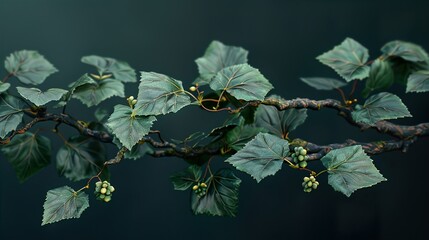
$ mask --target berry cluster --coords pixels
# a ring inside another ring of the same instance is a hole
[[[299,167],[304,168],[307,166],[307,162],[308,158],[307,154],[307,150],[301,146],[299,147],[295,147],[294,149],[294,153],[291,154],[292,159],[295,164],[299,165]]]
[[[130,107],[133,108],[134,108],[135,104],[136,106],[137,101],[138,100],[133,98],[135,97],[131,96],[127,98],[127,101]]]
[[[204,183],[199,183],[196,185],[194,185],[192,189],[199,198],[200,198],[206,195],[207,191],[207,184],[203,182]]]
[[[311,177],[304,177],[302,185],[304,188],[304,192],[310,193],[314,188],[314,190],[318,188],[319,183],[314,176],[309,176]]]
[[[108,202],[111,200],[111,196],[112,194],[115,190],[115,188],[113,186],[112,187],[108,181],[102,181],[104,182],[99,181],[94,185],[96,185],[95,192],[96,198],[99,200],[103,200],[104,202]]]

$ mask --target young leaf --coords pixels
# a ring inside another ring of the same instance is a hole
[[[62,187],[50,190],[47,193],[45,202],[43,207],[44,207],[42,226],[48,224],[57,222],[62,220],[74,218],[79,218],[84,210],[89,207],[89,199],[87,194],[83,192],[76,192],[71,188],[67,186]]]
[[[26,99],[33,103],[37,106],[41,106],[46,104],[52,101],[56,101],[61,99],[62,96],[68,92],[67,90],[56,88],[51,88],[44,92],[37,88],[33,88],[17,87],[17,90],[20,95]]]
[[[182,82],[162,74],[151,72],[141,72],[141,79],[137,101],[135,108],[138,115],[156,115],[165,114],[178,111],[191,103],[189,96],[185,92],[182,85]]]
[[[318,90],[331,90],[343,87],[347,85],[348,84],[344,82],[336,79],[330,78],[315,77],[311,77],[309,78],[300,78],[303,82],[314,88]]]
[[[37,51],[24,50],[13,52],[9,57],[6,58],[5,65],[6,70],[11,74],[15,76],[22,82],[26,84],[30,84],[35,85],[41,84],[47,77],[54,73],[58,71],[54,66],[41,55]]]
[[[236,177],[232,171],[228,169],[221,169],[208,179],[206,183],[208,186],[206,195],[200,198],[193,192],[191,193],[192,195],[191,200],[192,210],[195,215],[204,214],[215,216],[227,216],[234,217],[237,213],[238,203],[239,187],[242,181],[237,177]]]
[[[83,84],[75,88],[73,98],[78,98],[81,102],[89,107],[97,105],[103,101],[113,96],[124,97],[124,87],[123,83],[117,80],[113,79],[109,79],[101,80],[97,82],[91,79],[93,81],[85,80],[90,82],[89,83]]]
[[[6,83],[0,82],[0,93],[2,93],[8,90],[10,86],[10,83]]]
[[[307,109],[290,109],[282,111],[277,110],[277,108],[273,106],[260,105],[257,110],[255,114],[255,126],[260,127],[266,129],[270,133],[279,137],[285,139],[289,133],[295,129],[299,125],[303,124],[307,117]]]
[[[262,128],[256,127],[252,125],[240,125],[227,132],[226,137],[226,142],[229,147],[237,151],[241,150],[245,145],[247,143],[251,140],[259,133],[264,131],[264,129]]]
[[[182,191],[186,190],[193,185],[197,184],[201,179],[202,173],[201,167],[196,165],[191,165],[186,169],[182,171],[178,172],[169,177],[172,182],[175,190],[178,190]]]
[[[363,97],[368,97],[369,93],[375,90],[384,89],[390,87],[394,82],[394,73],[388,61],[377,59],[372,63],[369,75],[369,77],[366,81],[365,89],[364,89],[362,93]]]
[[[399,97],[393,94],[385,92],[382,92],[377,94],[373,95],[366,100],[363,106],[359,109],[352,112],[352,116],[355,121],[373,125],[377,122],[383,120],[394,119],[406,117],[412,117],[406,106],[404,105]]]
[[[320,160],[327,169],[329,174],[328,183],[337,191],[339,191],[349,197],[355,190],[372,186],[382,181],[386,181],[386,179],[382,176],[374,165],[372,161],[365,153],[360,145],[333,150],[331,151]]]
[[[273,175],[282,168],[283,159],[287,156],[289,149],[289,145],[287,141],[267,133],[259,133],[254,139],[246,144],[245,147],[229,158],[225,161],[230,163],[239,170],[249,174],[258,182],[269,175]]]
[[[134,69],[130,67],[128,63],[116,60],[112,58],[104,57],[93,55],[89,55],[91,56],[86,56],[81,59],[82,62],[96,67],[101,75],[113,74],[113,78],[122,82],[136,82],[136,73]]]
[[[210,88],[216,91],[225,91],[234,97],[240,100],[250,101],[254,100],[258,100],[263,101],[266,95],[273,87],[267,79],[256,69],[247,64],[238,64],[240,65],[235,65],[225,68],[218,72],[210,83]]]
[[[18,98],[8,95],[2,94],[0,97],[0,138],[4,138],[10,131],[16,130],[17,126],[21,123],[23,116],[23,106],[24,102]]]
[[[157,119],[153,116],[139,116],[135,115],[135,111],[128,106],[122,105],[117,105],[114,107],[114,111],[110,116],[106,124],[120,141],[127,149],[132,149],[133,146],[146,135],[148,134],[153,123]]]
[[[50,140],[46,137],[26,132],[24,134],[16,135],[9,144],[2,147],[1,150],[14,169],[17,175],[18,179],[23,183],[26,179],[45,167],[50,164],[51,150]]]
[[[421,92],[425,92],[429,91],[429,70],[423,71],[423,70],[414,73],[410,75],[407,83],[407,87],[406,92],[417,92],[417,93]]]
[[[247,63],[247,59],[248,51],[240,47],[230,46],[225,45],[218,41],[212,41],[206,51],[203,57],[198,58],[195,62],[197,63],[200,75],[198,79],[194,83],[194,84],[198,83],[200,86],[203,85],[209,84],[211,80],[221,69],[234,65],[240,64]]]
[[[381,50],[387,58],[388,57],[395,56],[411,62],[420,62],[427,61],[429,60],[428,55],[425,50],[421,47],[415,44],[407,42],[397,40],[386,43],[381,49]]]
[[[72,181],[77,181],[88,178],[97,174],[101,169],[106,159],[104,147],[100,142],[96,141],[89,137],[77,136],[78,137],[73,137],[66,141],[64,146],[63,146],[58,150],[56,158],[57,171],[60,176],[64,176]]]
[[[332,68],[342,77],[348,82],[349,82],[355,79],[363,79],[369,76],[369,67],[365,65],[369,57],[368,50],[359,43],[354,40],[350,38],[346,38],[341,44],[335,47],[331,50],[317,57],[320,62]]]

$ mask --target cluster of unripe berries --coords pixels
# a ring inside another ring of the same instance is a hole
[[[135,97],[131,96],[127,98],[128,103],[131,108],[132,108],[136,105],[137,101],[138,100],[133,98]]]
[[[194,185],[192,189],[199,198],[200,198],[206,195],[207,191],[207,184],[203,182],[201,183],[197,183],[199,184]]]
[[[308,158],[307,154],[307,150],[300,146],[301,147],[295,147],[294,149],[294,153],[291,154],[291,156],[293,160],[293,162],[299,166],[299,167],[304,168],[307,166],[307,162]]]
[[[110,184],[108,181],[102,181],[104,182],[99,181],[94,185],[96,186],[95,191],[96,198],[105,202],[109,202],[111,199],[112,194],[115,190],[116,189],[112,186]]]
[[[319,183],[314,176],[311,175],[310,177],[304,177],[302,185],[304,188],[304,192],[310,193],[309,192],[318,188]]]

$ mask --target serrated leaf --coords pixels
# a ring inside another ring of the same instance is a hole
[[[206,182],[208,186],[207,189],[207,193],[201,198],[197,196],[193,191],[191,194],[191,200],[192,210],[195,215],[203,214],[215,216],[228,216],[232,217],[236,216],[238,209],[238,202],[239,188],[241,181],[231,170],[227,169],[221,169],[212,176]]]
[[[62,220],[74,218],[79,218],[84,210],[89,207],[89,200],[88,195],[84,192],[76,192],[71,188],[67,186],[62,187],[50,190],[47,192],[46,199],[44,203],[44,210],[43,215],[42,226],[48,224],[57,222]]]
[[[300,78],[303,82],[312,87],[318,90],[331,90],[343,87],[347,85],[348,84],[344,82],[336,79],[331,78],[315,77],[308,77],[306,78]]]
[[[91,56],[86,56],[81,59],[82,62],[96,67],[98,70],[100,75],[113,74],[113,78],[118,80],[122,82],[135,82],[137,81],[136,77],[136,73],[134,69],[130,67],[128,63],[114,59],[115,58],[104,57],[93,55],[89,55]]]
[[[363,97],[368,97],[369,93],[376,90],[383,89],[390,87],[394,82],[394,73],[388,61],[377,59],[372,63],[369,75],[369,77],[366,81],[365,89],[364,89],[362,93]]]
[[[6,70],[11,74],[15,76],[22,82],[26,84],[30,84],[35,85],[41,84],[47,77],[54,73],[58,71],[54,66],[41,55],[36,51],[24,50],[13,52],[9,57],[6,58],[5,65]]]
[[[239,170],[249,174],[258,182],[270,175],[273,175],[282,168],[283,159],[289,154],[289,145],[287,141],[267,133],[259,133],[256,137],[245,145],[245,147],[229,158],[225,161],[231,164]]]
[[[120,141],[127,149],[132,149],[133,146],[146,135],[148,134],[153,123],[157,119],[153,116],[139,116],[135,115],[135,111],[128,106],[122,105],[117,105],[114,107],[114,111],[110,116],[106,124]]]
[[[97,82],[91,79],[93,81],[85,80],[90,83],[83,84],[75,88],[73,98],[79,99],[81,102],[89,107],[97,105],[103,101],[113,96],[124,97],[124,87],[123,83],[117,80],[113,79],[108,79],[97,81]]]
[[[225,140],[228,146],[229,147],[237,151],[241,150],[245,145],[247,143],[251,140],[259,133],[264,131],[264,129],[262,128],[256,127],[252,125],[240,125],[227,132]]]
[[[206,50],[204,56],[199,58],[195,61],[197,64],[200,75],[198,79],[194,83],[194,84],[198,83],[200,86],[203,85],[209,84],[211,80],[218,72],[224,68],[239,64],[247,63],[247,59],[248,51],[240,47],[231,46],[225,45],[218,41],[212,41],[209,46]]]
[[[26,99],[33,103],[37,106],[41,106],[46,104],[52,101],[56,101],[61,99],[62,96],[68,92],[67,90],[56,88],[51,88],[44,92],[37,88],[33,88],[17,87],[17,90],[20,95]]]
[[[109,115],[109,114],[108,110],[107,110],[103,108],[97,108],[95,112],[94,113],[95,119],[99,122],[101,122],[105,120]]]
[[[18,98],[8,95],[2,94],[0,97],[0,138],[4,138],[10,132],[16,129],[21,122],[23,117],[23,108],[24,102]]]
[[[258,100],[263,101],[266,95],[273,87],[269,81],[256,69],[247,64],[240,64],[225,68],[219,71],[210,83],[210,88],[216,91],[225,91],[234,97],[238,99],[247,101]]]
[[[367,156],[360,145],[333,150],[325,155],[321,160],[323,164],[327,169],[329,174],[328,183],[337,191],[341,192],[349,197],[354,191],[363,188],[372,186],[382,181],[386,181],[386,179],[382,176],[374,165],[372,160]]]
[[[428,55],[424,49],[418,45],[411,43],[397,40],[386,43],[381,49],[381,50],[387,58],[388,57],[392,56],[399,57],[405,60],[413,62],[420,62],[427,61],[429,60]]]
[[[141,72],[141,79],[137,101],[135,108],[138,115],[156,115],[165,114],[178,111],[191,103],[189,96],[185,92],[182,85],[182,82],[162,74],[151,72]]]
[[[65,143],[58,151],[56,157],[56,165],[58,174],[67,178],[72,181],[77,181],[91,177],[97,174],[101,169],[106,159],[104,147],[97,141],[88,137],[78,136],[69,138]]]
[[[331,50],[317,57],[320,62],[332,68],[342,77],[348,82],[349,82],[355,79],[359,79],[361,80],[369,76],[369,67],[365,65],[369,57],[368,50],[358,42],[350,38],[346,38],[341,44],[335,47]]]
[[[10,88],[10,83],[6,83],[0,82],[0,93],[2,93],[6,91]]]
[[[418,71],[410,75],[408,79],[406,92],[415,92],[419,93],[421,92],[425,92],[429,91],[429,71],[427,70],[425,71],[421,70],[423,71]]]
[[[124,158],[129,159],[136,160],[141,158],[147,154],[151,154],[155,151],[147,144],[137,144],[129,151],[125,152],[124,157]]]
[[[182,191],[186,190],[193,185],[197,184],[201,179],[202,173],[201,167],[196,165],[190,165],[188,168],[182,171],[176,173],[170,176],[170,179],[173,184],[175,190],[179,190]]]
[[[399,97],[393,94],[385,92],[382,92],[377,94],[373,95],[366,100],[363,106],[359,109],[352,112],[352,116],[355,121],[373,125],[377,122],[383,120],[394,119],[406,117],[412,117],[406,106],[404,105]]]
[[[307,117],[307,109],[290,109],[281,111],[277,110],[277,108],[273,106],[260,105],[257,110],[255,114],[255,126],[266,129],[270,133],[284,139],[288,136],[289,133],[295,129],[300,125],[304,123]]]
[[[9,144],[5,145],[1,148],[2,153],[3,153],[16,172],[18,179],[22,182],[45,167],[50,164],[51,150],[50,140],[46,137],[26,132],[24,134],[20,134],[15,136]]]

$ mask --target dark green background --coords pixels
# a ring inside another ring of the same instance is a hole
[[[242,46],[250,51],[249,60],[251,65],[260,69],[276,88],[273,92],[287,98],[304,97],[319,99],[339,96],[334,92],[322,92],[311,89],[298,80],[303,76],[317,76],[336,77],[334,72],[316,61],[316,56],[338,44],[346,37],[352,37],[368,48],[373,59],[378,56],[380,47],[388,41],[398,39],[412,41],[429,50],[428,1],[267,1],[126,1],[0,0],[0,57],[4,58],[13,51],[23,49],[38,50],[61,71],[48,78],[42,88],[63,87],[92,69],[79,62],[82,55],[97,54],[125,60],[138,70],[160,72],[182,80],[187,88],[198,74],[194,59],[202,55],[210,41],[216,39],[228,44]],[[321,177],[322,187],[309,195],[302,192],[301,181],[304,174],[286,168],[258,184],[247,175],[239,174],[243,181],[240,193],[239,215],[235,218],[193,216],[190,211],[188,193],[174,191],[168,179],[170,174],[185,167],[185,163],[178,159],[155,159],[147,157],[138,161],[127,161],[111,168],[112,184],[117,188],[112,203],[104,204],[91,198],[90,206],[79,220],[69,220],[40,228],[43,201],[47,190],[65,185],[80,188],[84,183],[72,183],[57,177],[54,166],[45,169],[20,185],[11,167],[4,158],[0,158],[0,239],[248,239],[416,239],[427,234],[429,191],[427,187],[428,151],[428,139],[422,139],[406,154],[396,152],[374,157],[377,166],[389,181],[357,192],[348,198],[333,190],[326,182],[326,176]],[[309,113],[309,119],[293,134],[320,144],[343,141],[348,138],[365,141],[386,139],[373,131],[361,133],[330,110]],[[166,138],[182,138],[197,130],[207,130],[221,123],[225,114],[204,113],[195,107],[189,107],[178,113],[160,117],[154,128],[161,130]],[[429,120],[427,94],[404,94],[403,86],[396,86],[391,90],[401,96],[415,118],[396,121],[405,124],[414,124]],[[92,120],[94,108],[88,109],[74,100],[68,111],[83,120]],[[137,84],[127,84],[126,95],[137,95]],[[116,98],[101,105],[110,110],[123,99]],[[61,141],[47,131],[57,148]],[[75,134],[73,130],[63,127],[66,135]],[[38,125],[48,130],[52,124]],[[1,76],[6,74],[5,70],[0,70]],[[10,83],[17,84],[16,78]]]

